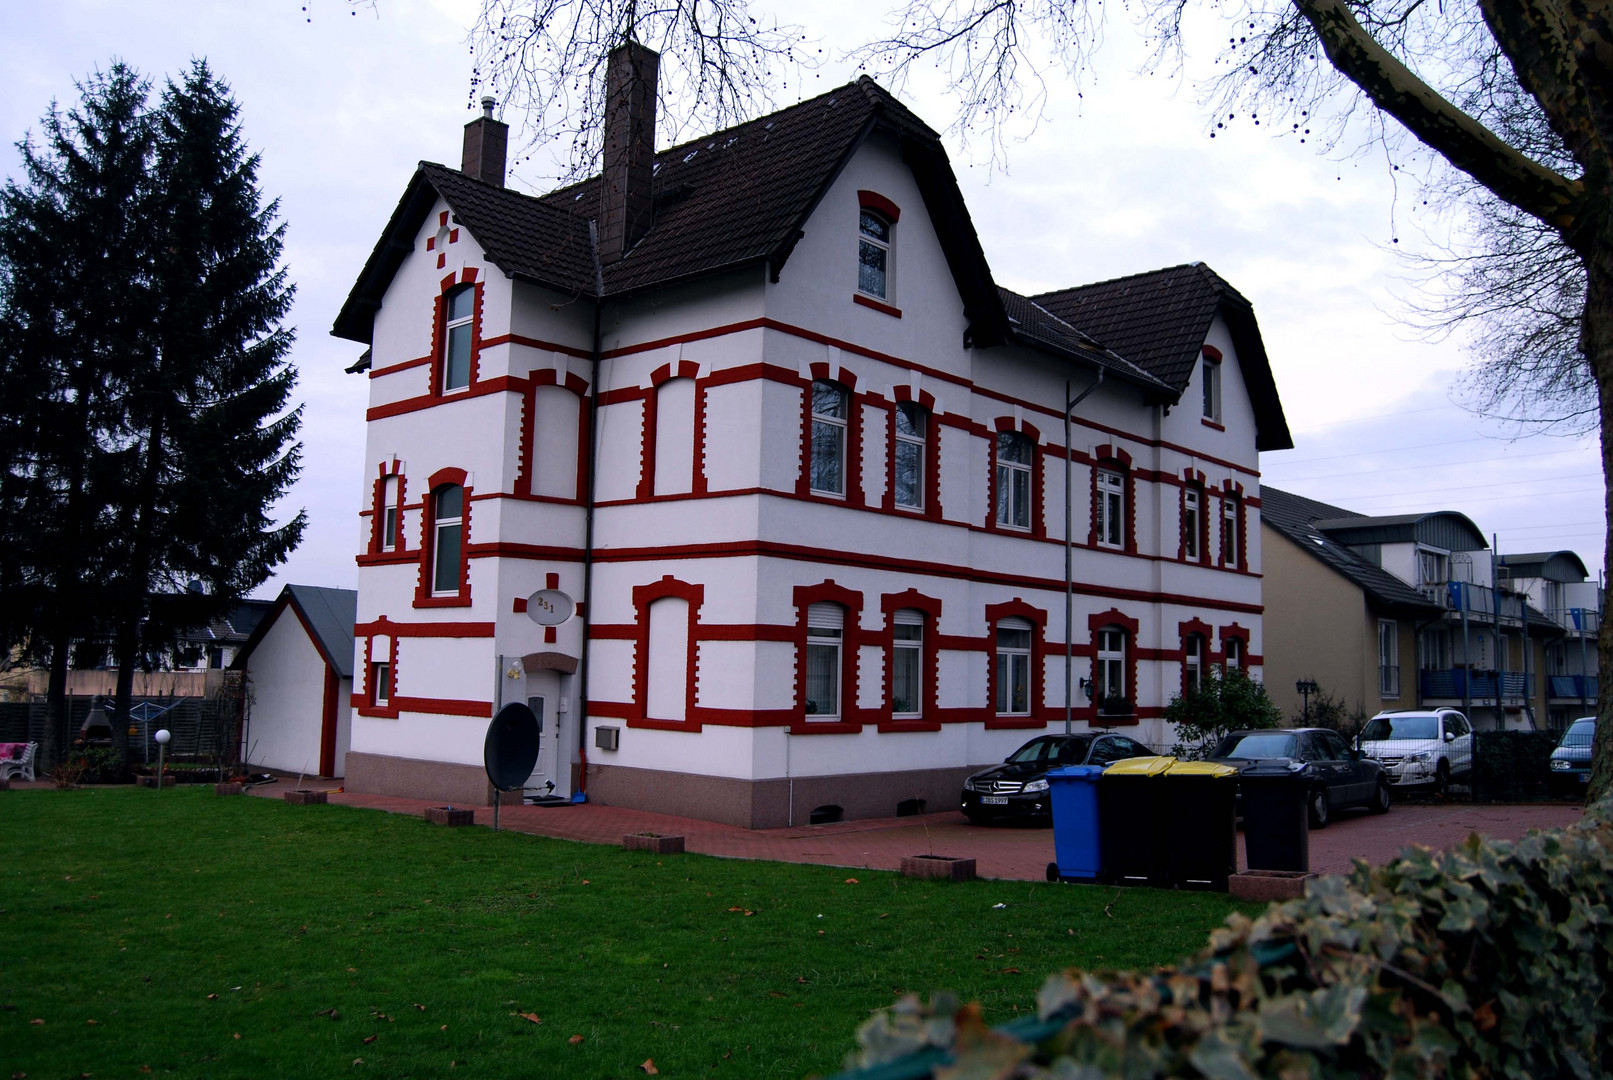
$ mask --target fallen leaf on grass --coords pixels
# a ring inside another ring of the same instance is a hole
[[[352,973],[356,972],[356,968],[350,966],[346,968],[346,972]],[[1003,906],[1002,904],[997,906]]]
[[[854,878],[847,878],[844,883],[854,885],[859,883],[858,879]]]
[[[446,1031],[447,1029],[447,1025],[445,1025],[447,1024],[441,1025],[440,1030],[442,1031]]]
[[[93,1019],[89,1019],[85,1022],[90,1026],[94,1026],[98,1025],[98,1020]]]
[[[522,1013],[516,1014],[523,1018],[535,1024],[542,1024],[542,1019],[537,1014],[529,1012],[527,1013]]]
[[[30,1025],[38,1026],[42,1026],[45,1024],[45,1020],[37,1018],[29,1021]]]
[[[587,885],[591,883],[589,879],[582,879],[580,884]]]
[[[1020,969],[1013,967],[1010,967],[999,970],[999,974],[1019,974],[1021,973]]]
[[[575,1034],[568,1038],[568,1044],[575,1045],[582,1043],[584,1041],[585,1037],[579,1034]]]
[[[1007,907],[1006,903],[997,903],[993,905],[993,909],[1003,909]]]
[[[367,1045],[377,1041],[378,1035],[373,1034],[363,1038],[362,1042]]]
[[[750,916],[755,913],[751,910],[740,907],[731,907],[727,910],[730,912],[739,912],[746,916]]]
[[[354,1059],[352,1064],[356,1066],[364,1064],[364,1059],[360,1057]]]
[[[426,1011],[426,1006],[419,1003],[415,1003],[414,1006],[417,1010],[422,1011]]]
[[[658,1070],[653,1063],[653,1059],[647,1058],[639,1067],[646,1075],[658,1075]]]
[[[781,992],[775,991],[768,991],[769,995],[775,997],[782,998],[787,996]]]
[[[207,996],[207,1000],[215,1000],[219,997],[217,993],[212,993]]]
[[[890,913],[883,913],[878,916],[879,919],[884,919],[889,917]]]
[[[240,1033],[234,1033],[232,1037],[236,1040],[242,1039]]]

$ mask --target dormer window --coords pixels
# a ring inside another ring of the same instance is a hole
[[[886,301],[889,297],[888,287],[892,226],[886,216],[864,208],[860,213],[858,288],[864,294]]]
[[[444,299],[444,327],[442,365],[442,387],[445,392],[464,388],[469,385],[474,309],[475,286],[465,285],[448,294]]]

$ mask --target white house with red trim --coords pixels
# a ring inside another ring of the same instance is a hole
[[[629,45],[612,57],[603,176],[536,198],[503,188],[505,127],[489,114],[467,125],[463,168],[421,163],[335,323],[335,334],[368,345],[367,457],[347,787],[471,803],[489,798],[481,757],[486,721],[502,703],[528,700],[541,715],[543,746],[529,790],[761,827],[805,822],[817,811],[857,817],[954,806],[962,776],[1040,732],[1064,730],[1067,644],[1074,729],[1119,725],[1145,743],[1169,745],[1163,706],[1214,663],[1261,667],[1259,451],[1292,445],[1251,306],[1200,263],[1029,298],[996,287],[937,134],[867,78],[734,129],[653,153],[655,54]],[[1074,584],[1066,623],[1066,510]],[[558,626],[534,620],[558,605]]]

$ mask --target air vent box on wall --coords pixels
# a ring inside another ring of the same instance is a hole
[[[604,726],[595,728],[595,745],[597,749],[615,751],[619,749],[619,740],[620,728],[612,726]]]

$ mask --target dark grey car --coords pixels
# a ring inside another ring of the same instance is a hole
[[[1360,806],[1381,814],[1389,810],[1391,802],[1390,787],[1382,765],[1351,748],[1341,735],[1329,729],[1264,729],[1229,733],[1217,745],[1210,760],[1246,768],[1258,762],[1288,761],[1310,781],[1309,804],[1311,828],[1324,828],[1338,809]]]
[[[1596,717],[1585,717],[1573,721],[1564,733],[1558,745],[1550,755],[1549,764],[1550,773],[1549,782],[1554,793],[1561,795],[1582,794],[1589,779]]]

